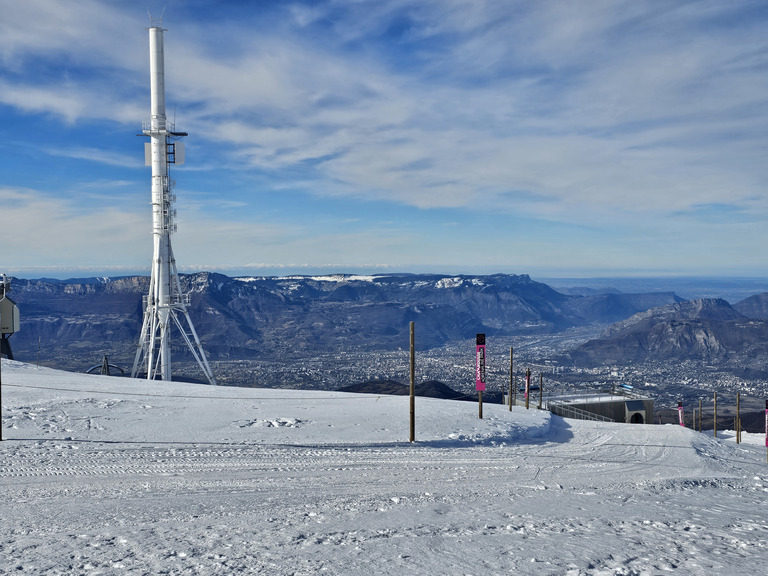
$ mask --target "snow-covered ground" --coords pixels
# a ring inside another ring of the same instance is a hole
[[[300,391],[225,388],[64,373],[3,360],[2,367],[2,442],[0,446],[0,574],[396,574],[569,574],[576,575],[703,574],[758,574],[768,572],[768,468],[763,435],[746,435],[739,446],[726,431],[718,440],[675,425],[622,425],[565,420],[545,412],[485,404],[481,421],[475,404],[417,398],[415,444],[408,443],[409,398]]]

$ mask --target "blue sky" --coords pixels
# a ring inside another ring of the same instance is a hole
[[[180,272],[211,270],[233,275],[338,272],[526,273],[551,276],[630,275],[764,275],[768,237],[768,1],[495,1],[471,0],[187,1],[0,0],[0,228],[3,234],[0,272],[30,278],[148,273],[152,253],[149,168],[144,166],[141,121],[149,119],[148,5],[154,17],[164,14],[167,116],[186,132],[186,165],[174,168],[178,232],[171,237]]]

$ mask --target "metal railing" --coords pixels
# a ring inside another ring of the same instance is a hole
[[[608,422],[616,422],[613,419],[584,410],[562,402],[548,402],[545,407],[552,413],[562,417],[575,419]]]
[[[153,131],[153,120],[142,121],[142,132],[147,133],[154,133],[175,132],[175,125],[172,121],[164,120],[159,118],[155,121],[158,127]]]

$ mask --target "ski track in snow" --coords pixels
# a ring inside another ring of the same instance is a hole
[[[417,443],[407,443],[408,398],[318,394],[299,391],[213,388],[179,383],[165,384],[61,373],[3,360],[3,438],[0,453],[0,574],[565,574],[570,575],[757,574],[768,559],[768,521],[763,510],[768,490],[768,468],[762,438],[739,446],[674,426],[633,426],[564,420],[536,410],[486,405],[482,422],[473,404],[417,399]]]

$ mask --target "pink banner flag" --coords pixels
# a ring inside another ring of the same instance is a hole
[[[485,334],[477,334],[476,341],[476,391],[486,391],[486,357]]]

